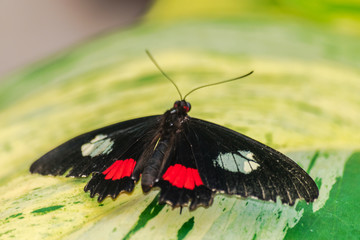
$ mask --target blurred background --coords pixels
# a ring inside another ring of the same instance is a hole
[[[151,0],[53,0],[50,1],[46,0],[1,0],[0,5],[0,77],[9,74],[17,69],[50,55],[56,52],[105,32],[125,27],[137,21],[149,8],[152,2]]]
[[[50,1],[42,0],[19,0],[15,1],[9,0],[1,0],[0,5],[0,77],[11,73],[22,67],[59,51],[78,44],[95,36],[110,31],[125,27],[138,21],[150,8],[153,4],[153,0],[64,0],[54,0]],[[160,20],[204,18],[211,18],[215,19],[224,16],[230,17],[249,16],[261,17],[271,14],[273,18],[279,18],[291,16],[298,21],[315,24],[321,24],[325,27],[330,27],[339,33],[360,34],[360,5],[358,1],[348,0],[344,1],[334,0],[324,0],[312,2],[290,0],[286,1],[278,0],[261,0],[237,2],[233,0],[228,0],[220,4],[209,4],[205,1],[193,2],[185,0],[180,8],[173,7],[177,4],[160,1],[161,6],[156,6],[151,18]]]

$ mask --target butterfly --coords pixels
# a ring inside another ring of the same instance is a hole
[[[85,177],[92,175],[91,179],[84,188],[85,192],[90,191],[90,197],[98,196],[99,203],[109,196],[115,199],[121,192],[132,192],[137,182],[141,181],[142,192],[147,192],[154,188],[160,188],[159,202],[168,204],[174,207],[181,207],[188,206],[191,211],[200,206],[208,207],[212,204],[215,194],[219,193],[275,201],[279,198],[283,204],[294,205],[297,199],[303,199],[307,202],[312,202],[319,196],[319,190],[312,178],[298,165],[292,160],[283,154],[247,136],[216,124],[188,116],[191,106],[184,98],[194,91],[204,87],[236,80],[250,75],[252,72],[236,78],[195,88],[183,97],[175,83],[162,70],[150,53],[146,51],[150,58],[163,75],[173,83],[180,95],[180,100],[176,101],[171,108],[162,115],[156,115],[134,119],[118,123],[83,134],[66,142],[45,154],[31,165],[30,172],[45,175],[63,175],[67,173],[66,177]]]

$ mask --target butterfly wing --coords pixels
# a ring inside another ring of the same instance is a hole
[[[89,132],[76,137],[68,141],[47,153],[31,165],[30,170],[33,173],[39,173],[45,175],[62,175],[69,170],[67,177],[84,177],[94,173],[91,179],[85,187],[84,191],[90,191],[90,196],[93,197],[98,193],[98,201],[102,201],[108,195],[115,199],[121,191],[131,192],[135,185],[136,179],[131,178],[132,173],[141,155],[144,151],[148,144],[154,137],[161,121],[161,116],[157,115],[122,122]]]
[[[276,201],[276,197],[280,197],[281,201],[290,205],[294,205],[296,199],[304,199],[308,202],[314,201],[318,196],[319,192],[315,183],[312,179],[304,170],[288,157],[273,149],[244,135],[221,126],[195,118],[191,118],[184,126],[184,131],[188,140],[191,144],[192,152],[199,173],[204,185],[215,191],[230,194],[239,195],[243,197],[254,197],[259,199]]]
[[[136,159],[142,152],[145,146],[143,143],[146,139],[159,124],[160,115],[139,118],[118,123],[102,128],[80,135],[62,144],[44,155],[32,164],[30,168],[30,173],[38,173],[44,175],[62,175],[69,170],[67,177],[83,177],[87,176],[93,172],[101,171],[104,167],[115,160],[121,159]]]

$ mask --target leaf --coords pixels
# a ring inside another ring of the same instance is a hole
[[[151,12],[148,17],[151,21],[133,28],[102,37],[18,72],[0,82],[0,192],[0,239],[35,239],[127,239],[217,239],[238,238],[247,239],[340,238],[355,239],[358,235],[358,179],[360,137],[356,130],[360,127],[359,62],[359,38],[355,35],[343,35],[318,25],[300,23],[290,17],[281,22],[270,14],[264,18],[254,16],[213,19],[209,22],[204,19],[184,22],[176,19],[167,25],[159,24]],[[47,151],[70,138],[87,131],[131,118],[165,112],[178,97],[176,91],[145,56],[144,48],[149,49],[162,67],[175,81],[183,93],[200,85],[231,78],[255,70],[252,76],[241,81],[200,90],[189,96],[192,106],[191,115],[224,125],[250,136],[282,151],[291,157],[310,173],[320,187],[320,198],[310,206],[300,202],[294,207],[251,199],[240,199],[219,194],[211,207],[190,212],[185,208],[181,215],[179,210],[156,204],[157,190],[144,195],[138,185],[132,194],[123,194],[114,201],[106,199],[101,205],[82,191],[87,179],[30,175],[28,171],[30,164]],[[153,12],[159,11],[158,5]]]
[[[360,197],[360,192],[355,190],[359,188],[358,185],[360,178],[358,171],[358,167],[360,166],[360,152],[354,152],[346,162],[344,171],[342,177],[338,177],[329,194],[329,197],[324,206],[313,214],[311,210],[311,206],[307,206],[303,204],[298,204],[297,208],[299,209],[304,208],[304,213],[303,217],[295,227],[287,232],[286,239],[298,239],[304,236],[303,233],[306,232],[306,239],[321,239],[330,237],[334,239],[358,239],[360,235],[360,217],[358,213],[359,207],[358,200]],[[319,182],[322,179],[318,179]]]

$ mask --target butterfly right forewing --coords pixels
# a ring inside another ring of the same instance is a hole
[[[276,201],[276,197],[280,197],[281,201],[290,205],[293,205],[297,199],[305,199],[308,203],[317,198],[319,193],[316,184],[305,171],[289,158],[277,151],[265,145],[246,136],[221,126],[195,118],[191,118],[186,125],[186,134],[192,146],[193,153],[196,160],[197,167],[204,184],[211,189],[229,194],[239,195],[245,197],[255,197],[259,199]]]

